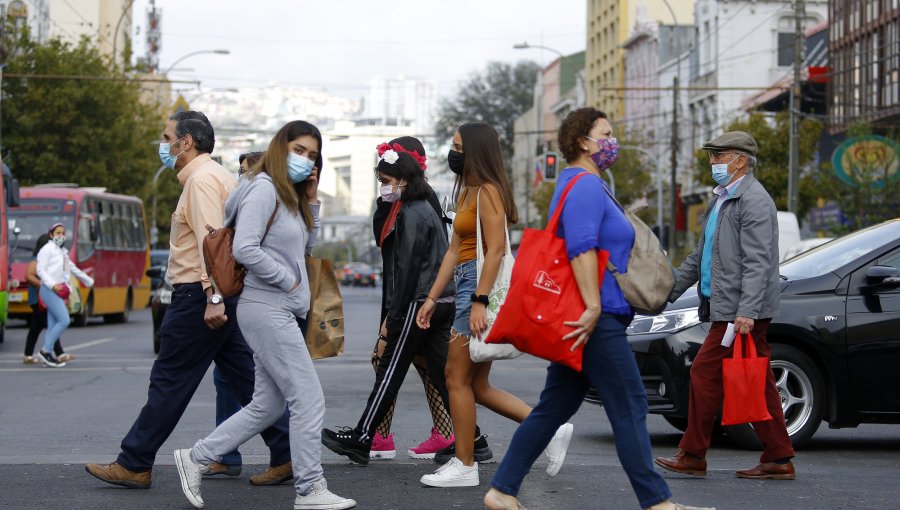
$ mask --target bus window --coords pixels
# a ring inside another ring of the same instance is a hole
[[[77,255],[79,263],[83,262],[89,258],[93,253],[95,244],[91,240],[91,214],[81,214],[78,221],[77,244]]]

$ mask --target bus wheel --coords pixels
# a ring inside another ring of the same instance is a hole
[[[124,311],[120,313],[104,315],[104,322],[114,324],[123,323],[127,322],[131,311],[133,307],[132,303],[133,299],[131,290],[129,290],[128,295],[126,299],[125,307]]]
[[[93,294],[91,293],[83,308],[82,314],[78,314],[72,317],[72,324],[76,327],[84,327],[88,324],[88,319],[92,316],[93,312]]]

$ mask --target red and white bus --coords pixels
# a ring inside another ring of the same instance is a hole
[[[83,325],[91,316],[102,316],[106,322],[127,322],[129,312],[147,306],[151,289],[149,278],[144,274],[149,265],[149,247],[142,201],[136,197],[106,193],[103,188],[80,188],[75,185],[54,184],[20,189],[20,206],[8,208],[9,228],[17,228],[19,232],[15,249],[11,254],[12,275],[21,282],[20,287],[9,295],[9,315],[15,318],[27,318],[32,312],[27,303],[27,284],[23,276],[38,237],[48,231],[50,226],[58,222],[65,226],[70,258],[96,281],[93,288],[79,287],[83,305],[83,312],[74,316],[74,324]]]

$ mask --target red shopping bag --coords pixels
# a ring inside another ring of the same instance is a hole
[[[723,426],[765,421],[773,419],[767,409],[765,397],[766,378],[769,367],[769,357],[758,357],[754,341],[749,334],[737,334],[734,341],[734,353],[732,358],[723,359],[723,372],[724,400],[722,418]],[[743,345],[746,345],[748,355],[744,356]],[[746,336],[746,344],[741,340]]]
[[[557,236],[558,223],[568,194],[575,182],[588,173],[584,172],[574,177],[567,185],[552,218],[544,230],[525,229],[512,273],[509,291],[485,343],[511,343],[519,350],[544,359],[563,364],[577,371],[582,369],[583,345],[574,351],[570,350],[575,340],[564,341],[563,337],[575,329],[563,324],[569,321],[578,321],[585,309],[567,254],[565,240]],[[599,279],[601,285],[606,269],[609,253],[603,250],[597,250]]]

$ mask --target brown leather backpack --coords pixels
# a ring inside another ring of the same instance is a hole
[[[233,241],[236,228],[227,226],[216,229],[208,224],[204,227],[209,231],[203,241],[202,250],[208,273],[212,280],[217,291],[224,297],[230,297],[238,295],[243,291],[244,279],[247,269],[236,261],[233,254]],[[260,243],[264,241],[275,219],[280,204],[276,201],[275,208],[267,224]]]

